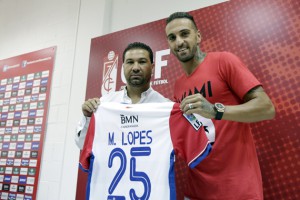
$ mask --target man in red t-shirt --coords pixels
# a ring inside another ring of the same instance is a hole
[[[177,173],[186,175],[181,182],[185,184],[185,196],[191,199],[220,200],[263,200],[263,194],[261,173],[253,139],[250,128],[249,123],[275,118],[275,109],[270,99],[263,89],[261,84],[242,62],[238,57],[228,52],[216,52],[206,53],[201,51],[199,45],[201,41],[201,35],[192,16],[184,12],[177,12],[169,16],[166,22],[167,24],[165,29],[169,46],[172,52],[178,59],[185,73],[176,80],[174,91],[174,97],[177,102],[181,102],[181,109],[187,114],[195,113],[206,128],[206,134],[213,145],[213,149],[210,155],[200,164],[194,169],[185,169],[187,173]],[[177,169],[180,169],[180,158],[177,158],[178,164]]]

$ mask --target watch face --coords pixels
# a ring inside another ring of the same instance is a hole
[[[219,112],[224,112],[225,108],[225,106],[223,104],[219,103],[215,103],[215,106]]]

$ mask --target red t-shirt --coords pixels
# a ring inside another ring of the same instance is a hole
[[[212,119],[209,123],[204,124],[204,128],[206,125],[207,134],[214,144],[213,149],[208,157],[203,160],[195,169],[188,169],[179,163],[183,162],[179,159],[176,167],[178,184],[185,184],[185,196],[190,198],[199,200],[203,199],[208,200],[250,200],[258,200],[263,199],[262,181],[260,169],[255,147],[249,124],[223,120],[216,120]],[[228,52],[213,52],[208,54],[204,60],[191,75],[182,75],[175,83],[174,97],[177,102],[181,102],[184,97],[196,93],[200,93],[211,103],[221,102],[225,105],[235,105],[243,103],[243,97],[249,90],[261,84],[242,62],[234,55]],[[179,176],[184,174],[188,176],[181,179]],[[181,172],[184,168],[186,173]]]

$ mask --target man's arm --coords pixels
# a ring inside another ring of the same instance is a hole
[[[75,142],[78,147],[78,148],[82,149],[85,139],[87,132],[89,126],[90,118],[93,112],[95,112],[100,104],[100,99],[98,98],[92,98],[94,99],[89,99],[82,104],[82,112],[84,116],[83,116],[76,129],[75,140]]]
[[[77,128],[76,126],[75,142],[79,149],[82,149],[83,147],[88,128],[89,127],[90,117],[87,117],[83,116],[80,122],[79,121]]]
[[[244,103],[239,105],[225,105],[225,111],[223,115],[222,120],[227,120],[241,122],[256,122],[269,119],[273,119],[275,116],[275,109],[273,104],[270,99],[261,86],[259,86],[250,90],[244,97]],[[215,118],[216,114],[214,107],[214,105],[209,102],[200,94],[197,94],[186,97],[181,104],[181,109],[187,114],[196,113],[205,117],[211,119]],[[189,108],[189,104],[192,104],[192,109]]]

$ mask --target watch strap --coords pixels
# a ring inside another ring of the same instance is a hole
[[[221,120],[223,116],[223,112],[219,112],[217,111],[215,118],[217,120]]]
[[[225,106],[223,104],[219,103],[215,103],[214,108],[216,112],[216,114],[215,119],[217,120],[221,120],[225,111]]]

